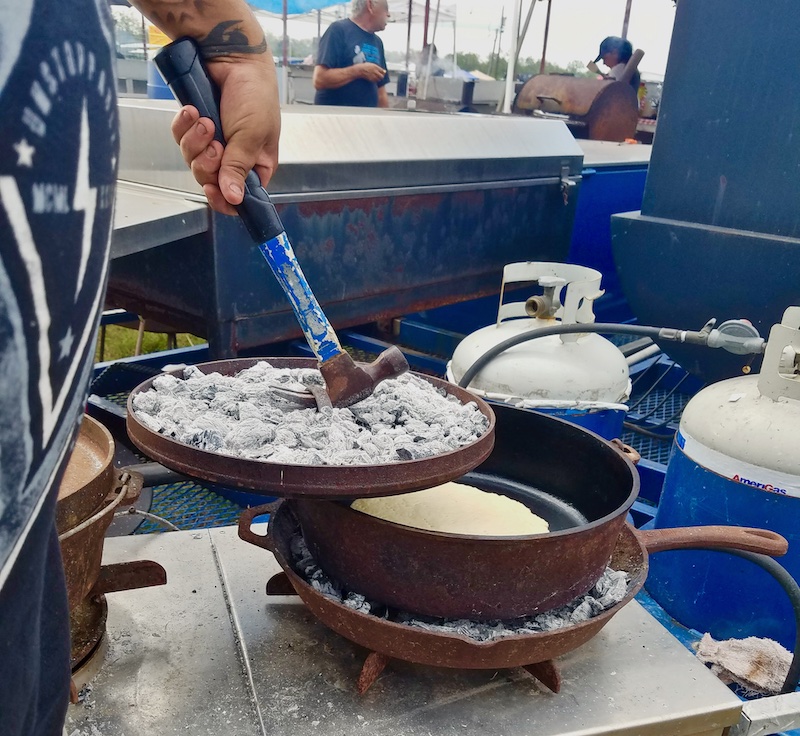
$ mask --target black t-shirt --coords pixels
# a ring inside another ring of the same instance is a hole
[[[350,19],[344,19],[332,23],[321,38],[316,63],[329,68],[346,68],[357,63],[372,62],[386,70],[386,63],[382,41],[376,34],[365,31]],[[389,82],[388,72],[378,84],[362,79],[356,79],[339,88],[318,90],[315,95],[315,104],[328,105],[378,107],[378,89]]]
[[[59,548],[54,525],[55,492],[83,410],[105,284],[118,151],[117,132],[116,80],[113,65],[113,27],[106,0],[16,0],[13,7],[0,8],[0,329],[0,683],[0,732],[5,736],[60,736],[68,698],[69,624]]]

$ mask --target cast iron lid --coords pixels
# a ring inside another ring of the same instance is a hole
[[[414,374],[457,397],[462,403],[475,402],[489,422],[489,427],[477,440],[456,450],[427,458],[376,465],[356,465],[348,466],[281,464],[267,461],[239,458],[190,446],[151,430],[137,419],[132,402],[137,394],[149,390],[156,377],[144,381],[128,397],[126,428],[132,441],[147,456],[178,472],[200,480],[271,496],[340,499],[359,498],[392,495],[419,490],[455,480],[476,467],[488,457],[494,446],[495,417],[487,403],[461,388],[436,378]],[[216,372],[231,377],[263,360],[278,368],[315,368],[316,360],[304,358],[247,358],[204,363],[197,366],[204,373]],[[180,371],[173,371],[172,375],[179,376]]]

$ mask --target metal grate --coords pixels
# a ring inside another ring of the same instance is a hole
[[[236,524],[243,508],[211,490],[192,481],[183,481],[153,487],[152,503],[149,512],[167,520],[182,530],[211,528]],[[143,534],[166,531],[164,526],[147,519],[136,529],[135,534]]]
[[[102,397],[107,400],[124,409],[127,407],[127,403],[128,397],[130,392],[126,391],[111,393]]]
[[[672,435],[664,439],[659,439],[644,435],[639,432],[629,430],[622,433],[622,441],[626,444],[632,447],[644,458],[652,462],[666,465],[668,461],[672,446]]]
[[[670,422],[676,425],[679,421],[681,413],[691,397],[687,394],[658,389],[651,392],[633,409],[631,419],[646,416],[648,421],[652,423]],[[634,393],[631,404],[635,402],[637,397]]]

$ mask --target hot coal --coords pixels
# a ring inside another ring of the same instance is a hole
[[[309,385],[325,385],[317,369],[275,368],[264,360],[234,376],[200,372],[194,365],[185,369],[181,378],[166,374],[155,379],[151,389],[134,396],[133,407],[138,419],[151,430],[201,449],[239,457],[285,464],[318,465],[374,465],[430,457],[455,450],[474,441],[486,431],[489,422],[474,402],[464,404],[456,397],[409,373],[380,383],[371,396],[348,408],[302,409],[277,391],[275,387],[302,390]]]
[[[389,608],[384,605],[367,600],[365,596],[347,589],[324,573],[313,558],[299,530],[291,540],[292,565],[297,573],[318,592],[352,609],[379,617],[392,622],[419,628],[438,633],[458,634],[477,641],[489,641],[505,637],[545,632],[575,625],[588,620],[619,603],[628,592],[629,576],[626,571],[617,571],[607,567],[601,577],[589,592],[558,608],[539,614],[507,621],[476,622],[466,619],[452,620],[420,616]]]

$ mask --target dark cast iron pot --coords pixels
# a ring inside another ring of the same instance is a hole
[[[517,537],[483,537],[424,531],[372,517],[352,509],[349,502],[293,498],[287,502],[299,522],[312,555],[328,575],[372,600],[416,614],[454,619],[505,620],[546,611],[569,602],[590,590],[607,567],[639,488],[638,472],[628,458],[610,443],[577,425],[526,410],[496,405],[496,445],[488,458],[463,480],[482,489],[501,493],[518,500],[549,522],[551,533]],[[715,540],[705,540],[705,546],[724,546],[730,539],[724,532]]]

